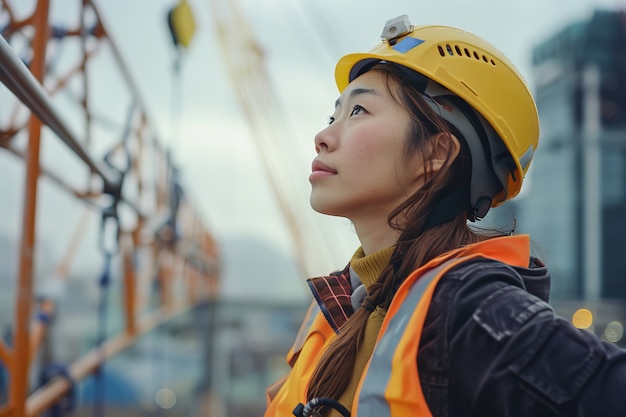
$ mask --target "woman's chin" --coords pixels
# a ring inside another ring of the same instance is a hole
[[[311,196],[310,203],[312,209],[317,212],[321,214],[332,216],[342,216],[341,212],[332,204],[328,202],[324,201],[320,201],[320,199]]]

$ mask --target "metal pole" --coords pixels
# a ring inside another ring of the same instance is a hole
[[[41,128],[41,120],[32,114],[29,121],[29,141],[28,145],[22,228],[22,240],[20,250],[19,275],[19,284],[17,290],[13,353],[13,359],[11,363],[11,379],[9,401],[15,416],[20,417],[24,416],[27,394],[29,390],[28,381],[30,358],[30,336],[29,325],[31,317],[31,309],[33,301],[33,267],[35,240],[37,189],[39,170],[39,159]],[[34,22],[35,32],[33,46],[33,59],[31,65],[32,74],[37,81],[42,82],[44,76],[45,56],[49,30],[48,25],[49,0],[39,0],[34,15]]]
[[[602,196],[600,139],[601,131],[599,90],[600,86],[600,71],[596,64],[588,64],[583,71],[584,105],[583,144],[582,148],[583,154],[583,210],[584,216],[583,225],[584,247],[583,288],[584,299],[591,301],[598,300],[602,297]]]
[[[105,172],[86,152],[54,109],[36,74],[34,66],[36,57],[35,50],[36,43],[33,48],[34,56],[31,65],[32,74],[24,64],[15,54],[4,38],[0,35],[0,81],[52,130],[56,133],[63,142],[94,172],[102,178],[107,188],[112,188],[116,186],[118,181]],[[35,25],[38,34],[42,28],[46,30],[46,41],[48,28],[47,21],[45,28]],[[46,49],[44,44],[42,48]]]
[[[134,260],[133,253],[134,255],[135,250],[133,237],[129,234],[123,234],[120,238],[120,246],[122,258],[122,266],[124,286],[124,305],[126,324],[126,331],[130,334],[135,334],[136,330],[136,278]]]

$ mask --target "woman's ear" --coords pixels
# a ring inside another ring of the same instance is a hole
[[[430,142],[430,154],[426,159],[430,172],[437,172],[447,164],[452,163],[460,153],[461,147],[459,140],[454,134],[441,132],[433,137]]]

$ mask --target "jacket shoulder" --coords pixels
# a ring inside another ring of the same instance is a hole
[[[626,388],[626,353],[616,347],[602,342],[589,333],[574,328],[565,320],[555,315],[551,307],[542,299],[529,291],[529,286],[549,277],[541,265],[530,266],[527,270],[488,260],[476,260],[458,266],[444,276],[436,289],[426,321],[418,359],[422,384],[431,385],[425,393],[434,415],[505,415],[515,416],[536,415],[556,416],[575,415],[575,410],[584,410],[584,415],[622,416],[623,400],[615,392]],[[525,275],[536,279],[529,285]]]

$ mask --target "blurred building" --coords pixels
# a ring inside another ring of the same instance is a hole
[[[552,268],[554,274],[552,295],[555,300],[601,301],[616,300],[618,305],[626,302],[626,11],[598,11],[587,20],[571,24],[536,46],[533,51],[533,86],[541,122],[540,146],[528,176],[527,198],[522,198],[515,204],[521,231],[531,233],[534,245]]]
[[[266,407],[265,389],[290,371],[286,361],[286,355],[293,342],[310,303],[294,302],[281,302],[261,300],[231,299],[221,301],[217,307],[216,328],[216,338],[213,355],[214,360],[211,376],[213,389],[221,400],[219,407],[221,414],[213,415],[233,417],[253,417],[262,415]]]

